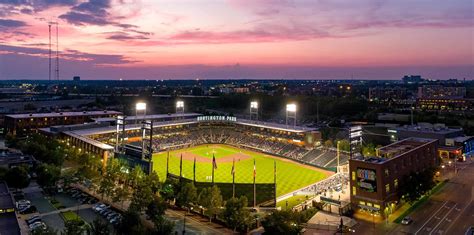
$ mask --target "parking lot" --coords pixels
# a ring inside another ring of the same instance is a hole
[[[37,215],[40,219],[38,223],[37,219],[32,221],[38,224],[43,222],[46,226],[59,232],[63,231],[65,227],[65,218],[60,214],[69,211],[78,215],[80,219],[89,224],[98,219],[110,224],[110,228],[113,229],[113,227],[109,221],[112,217],[111,208],[109,214],[109,220],[105,215],[103,216],[91,209],[95,203],[97,205],[98,200],[91,196],[78,190],[73,189],[67,192],[59,193],[51,197],[46,195],[40,191],[30,191],[24,194],[24,201],[21,202],[30,204],[36,208],[37,212],[24,214],[22,217],[25,221],[24,228],[30,230],[31,228],[31,221],[26,220]],[[119,215],[116,211],[115,218]],[[118,219],[114,221],[117,223]]]

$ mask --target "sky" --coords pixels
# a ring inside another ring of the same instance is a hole
[[[75,74],[83,79],[319,79],[399,79],[406,74],[418,74],[430,79],[474,79],[474,1],[470,0],[233,0],[0,0],[0,79],[49,79],[48,65],[49,45],[48,24],[51,24],[53,49],[59,48],[60,79],[70,80]],[[59,44],[56,45],[56,26],[58,26]]]

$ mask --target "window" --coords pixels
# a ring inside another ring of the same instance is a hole
[[[386,191],[386,193],[390,192],[390,185],[388,184],[385,185]]]
[[[368,202],[367,201],[367,206],[372,207],[374,205],[372,203]]]
[[[355,181],[356,179],[356,175],[355,171],[352,171],[352,180]]]
[[[397,190],[398,186],[398,179],[395,179],[394,182],[394,186]]]
[[[359,201],[359,204],[364,205],[365,205],[367,204],[363,201]]]
[[[355,197],[356,193],[356,188],[354,185],[352,188],[352,195],[354,195]]]
[[[380,205],[378,204],[374,204],[374,207],[378,209],[380,209]]]
[[[389,175],[389,170],[387,169],[385,169],[385,176],[388,177]]]

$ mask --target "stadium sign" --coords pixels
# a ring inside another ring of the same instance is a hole
[[[197,121],[201,122],[202,121],[222,121],[235,122],[237,121],[236,117],[228,116],[199,116],[198,118],[197,116]]]

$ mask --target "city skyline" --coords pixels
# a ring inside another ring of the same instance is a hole
[[[244,1],[240,0],[216,1],[127,1],[90,0],[86,1],[69,0],[65,1],[49,0],[30,1],[22,0],[0,0],[0,79],[48,79],[48,21],[59,22],[59,44],[61,72],[60,79],[71,79],[76,74],[85,79],[228,79],[246,78],[251,79],[399,79],[406,74],[418,74],[431,79],[473,79],[474,52],[473,27],[473,2],[468,0],[442,1],[431,0],[421,1],[385,1],[371,0],[348,3],[344,1]]]

